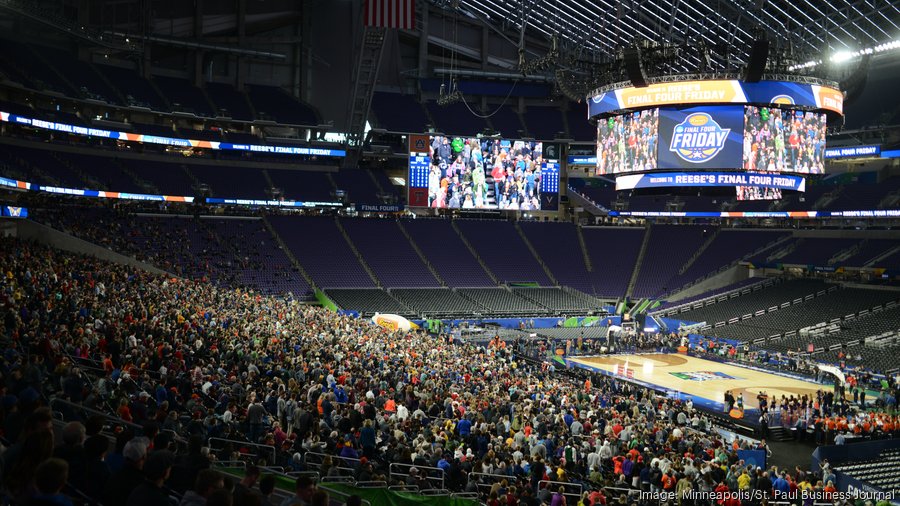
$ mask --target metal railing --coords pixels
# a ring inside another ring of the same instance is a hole
[[[393,463],[389,465],[388,472],[389,481],[393,481],[395,477],[401,477],[404,479],[410,476],[410,469],[415,468],[424,473],[423,478],[426,482],[432,485],[439,484],[439,489],[445,489],[445,479],[444,472],[441,468],[422,466],[407,464]]]
[[[209,438],[208,443],[211,450],[216,451],[223,449],[226,445],[230,444],[236,449],[243,447],[249,447],[259,449],[259,454],[246,454],[243,456],[252,457],[262,455],[267,457],[271,455],[271,460],[266,461],[273,465],[277,458],[276,449],[274,446],[244,441],[220,438]],[[219,442],[224,443],[219,448],[214,444]]]
[[[580,500],[583,494],[583,486],[581,483],[563,482],[548,480],[541,480],[538,484],[539,488],[546,487],[555,492],[559,487],[563,487],[563,496],[570,497],[574,500],[566,501],[575,504],[579,500]]]

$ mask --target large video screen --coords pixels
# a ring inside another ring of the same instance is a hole
[[[521,210],[525,211],[558,208],[559,160],[547,164],[543,158],[542,142],[500,139],[435,136],[430,139],[428,158],[430,164],[426,180],[427,202],[416,203],[433,208]],[[542,193],[552,193],[553,199],[542,199]],[[555,181],[544,180],[555,174]],[[410,171],[414,165],[411,158]]]
[[[743,106],[701,106],[697,107],[661,110],[659,124],[660,134],[658,167],[662,169],[685,169],[689,170],[708,169],[736,169],[741,167],[743,112]]]
[[[611,117],[598,122],[597,155],[596,175],[602,175],[653,170],[657,168],[657,150],[659,119],[659,109],[649,109],[633,113]]]
[[[825,140],[827,127],[825,114],[804,111],[750,106],[745,106],[744,118],[743,168],[750,171],[793,172],[808,174],[824,174]]]

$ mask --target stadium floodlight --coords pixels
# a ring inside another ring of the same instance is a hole
[[[835,63],[842,63],[847,61],[854,57],[857,53],[849,51],[838,51],[829,59]]]

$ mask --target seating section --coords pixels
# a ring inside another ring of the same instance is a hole
[[[485,287],[494,285],[490,278],[453,228],[450,221],[437,219],[401,220],[401,225],[405,228],[413,240],[441,277],[451,287]]]
[[[441,285],[420,258],[401,231],[396,220],[354,219],[341,219],[341,224],[365,261],[385,287],[435,287]]]
[[[722,297],[730,297],[733,292],[737,297],[752,290],[762,289],[767,280],[759,278],[747,278],[740,281],[696,295],[673,301],[666,301],[653,308],[652,313],[664,316],[677,316],[682,309],[689,310],[693,305],[702,304],[713,303]],[[768,280],[769,286],[777,280]]]
[[[594,295],[608,297],[619,297],[624,296],[637,261],[644,235],[645,229],[641,228],[585,227],[582,232],[590,256],[593,269],[591,278]]]
[[[486,309],[489,313],[496,314],[514,313],[521,314],[543,312],[545,309],[538,304],[521,297],[503,288],[468,288],[457,290],[461,295],[474,301]]]
[[[896,493],[900,492],[900,475],[895,471],[900,464],[900,449],[891,449],[880,452],[877,458],[841,464],[833,469],[837,472],[843,473],[862,482],[867,482],[881,490],[887,492]]]
[[[269,119],[282,123],[314,126],[319,124],[316,112],[308,105],[296,99],[280,88],[268,86],[248,85],[246,92],[239,91],[229,84],[209,83],[202,89],[195,86],[186,79],[158,76],[146,79],[135,70],[112,65],[94,64],[79,60],[75,54],[53,48],[26,44],[4,39],[3,44],[6,49],[0,57],[0,74],[31,89],[61,93],[72,98],[98,100],[114,105],[140,107],[162,112],[182,112],[204,117],[224,116],[237,120]],[[421,127],[411,131],[423,131]]]
[[[376,91],[373,95],[372,102],[372,111],[379,126],[387,131],[409,133],[422,132],[429,121],[424,109],[414,96],[403,94]]]
[[[593,287],[590,276],[584,263],[584,256],[578,239],[576,226],[571,223],[544,223],[528,221],[523,221],[519,225],[541,259],[545,263],[560,285],[575,288],[586,293],[593,293]]]
[[[548,286],[552,284],[511,222],[495,220],[456,220],[457,227],[500,282],[535,282],[542,286]]]
[[[900,364],[896,359],[900,350],[900,313],[900,306],[895,305],[882,311],[872,311],[856,318],[843,321],[834,333],[830,333],[815,340],[816,346],[824,349],[822,354],[816,355],[816,359],[836,363],[840,361],[838,354],[843,351],[847,366],[862,365],[886,373],[892,373],[900,369]]]
[[[711,325],[720,322],[726,322],[732,318],[736,318],[788,302],[814,294],[827,288],[826,284],[820,280],[807,280],[803,279],[784,282],[759,291],[755,291],[722,301],[717,301],[713,304],[678,314],[679,319],[692,322],[706,322]]]
[[[519,132],[524,131],[524,127],[518,113],[509,105],[504,105],[494,109],[497,111],[490,118],[493,128],[505,138],[515,138],[520,137]]]
[[[349,247],[340,231],[334,218],[316,217],[272,216],[269,220],[273,227],[301,265],[320,288],[368,288],[376,285]]]
[[[861,267],[865,266],[876,258],[898,246],[898,241],[893,239],[868,239],[859,244],[858,249],[848,258],[838,261],[840,265],[846,266]]]
[[[559,288],[512,288],[512,292],[516,295],[525,299],[530,300],[545,308],[563,311],[578,311],[582,312],[595,311],[600,308],[600,304],[598,300],[584,294],[576,292],[572,292]]]
[[[274,186],[282,191],[285,199],[291,200],[325,202],[331,202],[335,200],[333,193],[335,189],[327,173],[323,172],[290,170],[267,169],[267,173]]]
[[[829,260],[839,253],[857,245],[861,242],[859,239],[808,238],[807,238],[803,238],[796,242],[796,247],[786,255],[777,259],[777,263],[790,264],[801,264],[808,265],[825,266],[829,265]]]
[[[186,278],[207,280],[219,286],[252,288],[267,294],[285,294],[289,292],[303,299],[309,290],[309,286],[300,274],[294,270],[292,263],[259,219],[192,218],[161,216],[136,216],[122,215],[105,208],[89,208],[65,209],[58,210],[37,209],[31,217],[47,225]]]
[[[469,111],[466,104],[459,102],[445,106],[438,105],[435,101],[427,101],[426,108],[434,122],[437,130],[447,135],[466,136],[473,136],[483,131],[488,126],[484,119],[474,115]]]
[[[327,289],[326,294],[339,308],[357,311],[361,314],[367,316],[376,313],[382,313],[397,314],[407,316],[414,316],[413,312],[394,298],[387,292],[381,289]]]
[[[650,241],[641,265],[632,296],[638,298],[659,296],[668,291],[679,287],[668,282],[677,274],[678,269],[688,261],[696,250],[712,234],[716,232],[714,227],[703,225],[654,225],[650,230]]]
[[[464,315],[484,311],[485,308],[471,299],[463,296],[455,291],[448,289],[393,289],[389,292],[398,300],[405,305],[428,317]]]
[[[721,268],[732,264],[746,257],[758,249],[787,236],[790,232],[782,231],[752,230],[726,230],[719,232],[707,247],[684,272],[673,276],[667,283],[671,291],[696,280],[707,274],[715,272]]]
[[[899,298],[897,293],[891,291],[845,288],[830,291],[813,299],[742,321],[738,323],[717,328],[708,331],[712,336],[729,338],[747,342],[786,332],[793,331],[837,318],[889,302],[895,301]]]

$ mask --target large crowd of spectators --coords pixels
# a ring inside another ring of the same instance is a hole
[[[582,371],[562,373],[517,357],[514,347],[483,347],[417,331],[392,331],[289,299],[160,276],[7,238],[0,245],[0,310],[5,348],[2,359],[3,491],[16,504],[61,504],[96,501],[109,505],[168,505],[175,496],[181,505],[272,504],[272,481],[253,467],[276,466],[287,471],[315,472],[322,481],[339,475],[351,480],[478,493],[489,504],[658,504],[659,500],[639,498],[637,492],[756,490],[767,495],[774,489],[833,488],[827,475],[749,466],[738,458],[737,450],[766,442],[727,441],[712,431],[691,404],[674,401],[652,391]],[[301,475],[283,504],[326,504],[330,498],[308,475]],[[240,460],[250,465],[239,482],[214,464]],[[67,421],[55,428],[47,399]],[[86,416],[78,408],[90,409],[105,416]],[[111,445],[109,430],[119,426]]]

